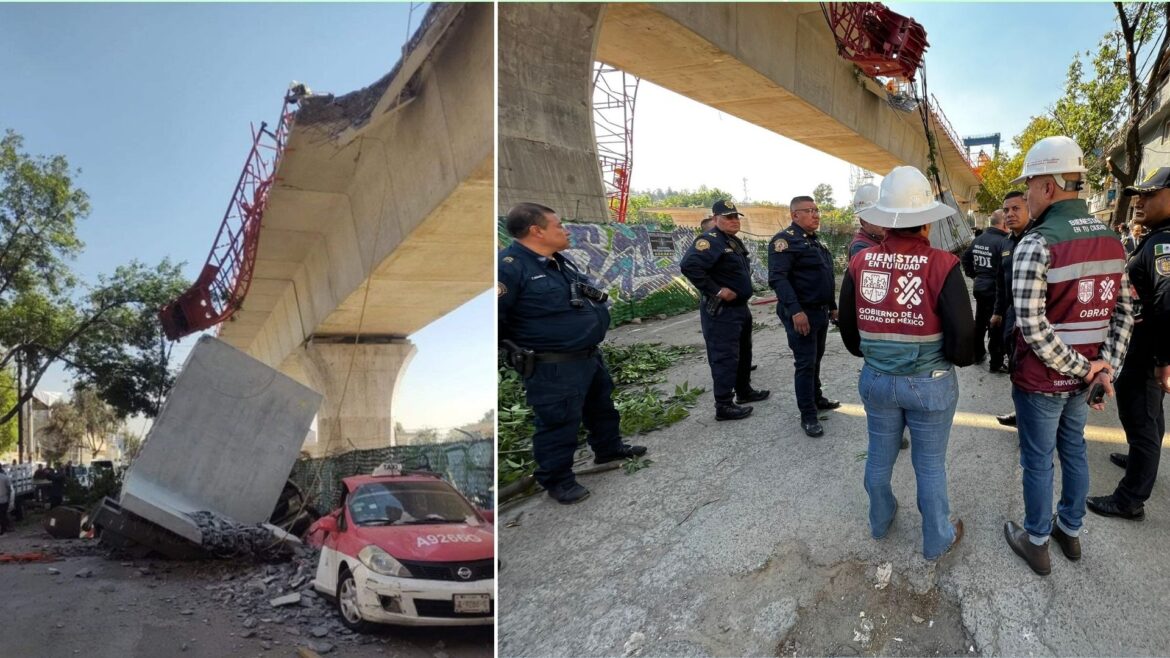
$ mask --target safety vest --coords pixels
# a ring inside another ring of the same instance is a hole
[[[958,259],[950,253],[931,247],[927,238],[920,236],[906,236],[891,232],[880,245],[860,251],[850,262],[849,271],[854,284],[858,327],[861,340],[861,349],[869,364],[884,372],[899,375],[909,374],[949,365],[942,351],[943,337],[938,300],[948,275],[958,264]]]
[[[1084,201],[1077,199],[1056,203],[1036,220],[1028,233],[1039,233],[1045,240],[1050,256],[1046,278],[1045,317],[1057,337],[1065,344],[1091,361],[1097,358],[1102,344],[1106,339],[1117,301],[1125,259],[1124,249],[1112,231],[1097,219],[1089,215]],[[1086,386],[1080,378],[1061,373],[1048,367],[1027,344],[1018,325],[1014,331],[1017,359],[1011,382],[1024,391],[1054,394],[1072,393]]]

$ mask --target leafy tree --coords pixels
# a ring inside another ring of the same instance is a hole
[[[33,156],[23,152],[23,139],[10,129],[0,141],[0,347],[0,369],[15,367],[19,373],[21,395],[11,404],[0,407],[0,425],[11,420],[31,397],[42,376],[54,362],[61,361],[83,373],[99,376],[98,366],[131,352],[139,358],[123,358],[116,371],[151,394],[145,403],[139,394],[113,395],[113,391],[126,389],[125,381],[117,381],[101,393],[126,412],[157,410],[158,391],[165,392],[169,380],[156,372],[145,374],[143,357],[146,308],[152,314],[165,300],[163,292],[182,289],[177,267],[165,261],[152,271],[136,262],[119,269],[87,291],[82,290],[65,262],[79,254],[83,246],[76,234],[77,223],[90,212],[87,194],[74,186],[72,172],[64,156]],[[158,357],[149,360],[151,364],[165,363],[170,350],[160,342]],[[134,307],[139,323],[127,319],[127,307]],[[90,349],[77,354],[78,345],[84,340]],[[139,368],[136,375],[125,375],[127,369]]]
[[[1140,171],[1143,153],[1139,132],[1145,109],[1154,97],[1159,87],[1165,80],[1163,67],[1170,39],[1170,4],[1156,3],[1128,3],[1114,2],[1118,17],[1120,41],[1116,58],[1123,62],[1126,88],[1123,100],[1127,119],[1120,129],[1124,150],[1124,162],[1120,163],[1110,158],[1106,162],[1109,171],[1122,187],[1133,185]],[[1150,48],[1157,48],[1152,53],[1153,61],[1146,81],[1139,78],[1138,61],[1142,54],[1150,55]],[[1114,217],[1115,224],[1126,220],[1130,198],[1119,194]],[[1160,40],[1155,39],[1159,29],[1162,29]]]
[[[84,422],[78,410],[68,401],[59,401],[50,407],[50,420],[39,430],[38,441],[43,455],[47,463],[58,463],[62,461],[67,453],[79,446],[84,432]]]
[[[132,463],[140,453],[144,442],[144,437],[140,434],[132,432],[124,429],[122,437],[122,456],[125,463],[128,464]]]
[[[817,206],[822,212],[830,209],[835,208],[835,202],[833,196],[833,191],[832,186],[826,183],[821,183],[815,187],[812,195]]]
[[[69,366],[86,385],[94,390],[123,417],[134,414],[156,417],[166,396],[174,383],[174,374],[170,367],[173,343],[165,339],[156,311],[184,291],[188,284],[181,274],[180,267],[165,259],[157,267],[149,268],[137,262],[116,269],[112,277],[102,279],[102,294],[123,302],[107,312],[102,321],[80,336],[68,355]]]
[[[116,410],[104,402],[94,388],[80,387],[75,389],[71,406],[78,416],[81,435],[81,443],[90,453],[91,459],[95,458],[103,451],[110,436],[122,426],[122,419]]]
[[[1039,140],[1047,137],[1061,134],[1061,128],[1055,119],[1047,114],[1032,117],[1021,133],[1013,138],[1014,155],[1009,156],[1003,151],[989,160],[982,170],[982,183],[976,197],[980,212],[989,213],[1001,207],[1003,197],[1010,191],[1024,189],[1023,185],[1012,185],[1010,181],[1020,175],[1023,166],[1024,154]]]
[[[0,408],[7,408],[15,404],[17,397],[17,389],[15,377],[8,369],[0,370]],[[18,444],[18,423],[16,419],[12,419],[6,423],[0,425],[0,453],[13,449]]]

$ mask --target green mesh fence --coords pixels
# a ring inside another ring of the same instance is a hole
[[[611,315],[614,326],[639,318],[674,315],[698,309],[699,293],[680,273],[678,264],[698,233],[695,228],[673,228],[660,230],[654,225],[602,223],[564,223],[570,234],[571,248],[564,253],[608,291],[612,302]],[[740,233],[740,237],[754,256],[751,261],[753,284],[759,294],[767,296],[772,294],[768,286],[767,263],[771,235],[763,236]],[[836,276],[843,272],[847,258],[847,250],[854,232],[825,230],[819,236],[834,255]],[[498,242],[501,250],[513,241],[505,229],[505,218],[500,217],[497,226]]]
[[[341,479],[357,475],[369,475],[379,465],[385,462],[401,463],[406,470],[426,470],[438,473],[475,504],[484,509],[492,509],[494,505],[494,441],[480,440],[418,445],[411,445],[352,451],[324,458],[297,460],[289,477],[301,488],[307,498],[323,512],[336,508],[340,501]]]

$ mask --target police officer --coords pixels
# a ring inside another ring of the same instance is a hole
[[[1012,305],[1012,256],[1016,245],[1031,225],[1031,221],[1024,194],[1018,191],[1012,191],[1005,195],[1002,208],[1009,234],[1000,244],[1000,272],[996,282],[996,293],[994,310],[989,322],[990,331],[998,331],[1004,342],[1004,350],[1006,354],[1006,367],[1003,372],[1010,372],[1014,362],[1014,345],[1011,339],[1015,324],[1015,315]],[[998,422],[1006,426],[1016,426],[1017,421],[1015,411],[1008,414],[995,416]]]
[[[679,264],[681,272],[702,294],[700,309],[701,325],[712,375],[717,420],[735,420],[747,417],[754,408],[741,404],[765,400],[771,393],[767,390],[753,390],[750,383],[752,356],[752,318],[747,303],[753,292],[749,251],[736,235],[740,229],[740,214],[731,200],[719,200],[712,205],[715,227],[698,236]]]
[[[816,232],[820,224],[820,215],[814,199],[808,196],[796,196],[789,204],[793,224],[773,237],[769,245],[769,283],[778,296],[777,313],[786,330],[795,365],[795,392],[803,430],[810,437],[822,436],[824,431],[817,417],[818,411],[838,408],[841,402],[824,397],[820,376],[820,364],[824,354],[829,323],[837,319],[832,253],[818,240]]]
[[[992,214],[990,226],[977,237],[961,258],[964,273],[974,280],[973,292],[976,303],[975,322],[975,363],[981,363],[990,351],[990,373],[1006,372],[1004,362],[1004,345],[1002,332],[992,329],[989,334],[989,321],[994,312],[997,279],[1000,274],[1002,244],[1009,234],[1003,229],[1004,213],[998,209]]]
[[[524,368],[526,397],[534,412],[533,454],[538,466],[534,475],[551,497],[563,504],[577,503],[588,496],[590,492],[576,481],[572,468],[579,427],[584,422],[596,465],[645,454],[647,448],[623,444],[619,432],[619,415],[611,399],[614,385],[598,347],[611,323],[605,294],[592,285],[588,278],[560,251],[569,247],[569,235],[553,209],[534,203],[520,203],[509,211],[506,222],[508,233],[516,240],[498,255],[498,337],[509,352],[509,361]]]
[[[1170,185],[1170,167],[1161,167],[1141,184],[1125,188],[1124,194],[1137,197],[1134,204],[1134,224],[1147,230],[1128,261],[1127,270],[1130,283],[1137,293],[1136,316],[1133,335],[1120,374],[1115,383],[1119,418],[1124,428],[1129,446],[1129,455],[1111,453],[1110,460],[1125,468],[1125,474],[1111,495],[1087,498],[1087,508],[1097,514],[1135,520],[1144,519],[1144,502],[1149,498],[1156,479],[1165,425],[1163,403],[1166,392],[1170,392],[1170,340],[1165,339],[1170,330]]]

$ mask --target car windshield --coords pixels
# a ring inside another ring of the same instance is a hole
[[[352,520],[359,525],[395,525],[461,523],[478,524],[474,509],[449,485],[441,481],[388,481],[364,484],[350,496],[348,506]]]

